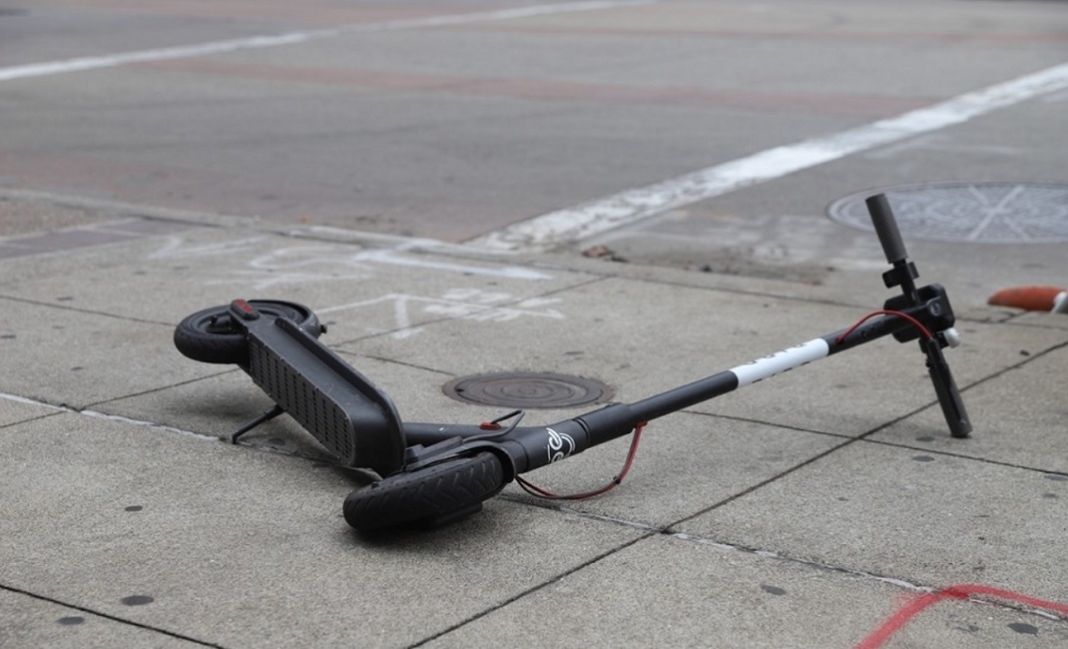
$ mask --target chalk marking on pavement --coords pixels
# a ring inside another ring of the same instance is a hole
[[[282,285],[296,285],[332,281],[363,281],[375,277],[374,266],[390,265],[476,276],[528,281],[553,280],[553,275],[529,267],[491,263],[463,263],[420,256],[418,252],[428,246],[428,240],[422,239],[396,243],[387,248],[360,250],[354,253],[347,247],[324,244],[272,248],[267,252],[245,260],[241,253],[250,252],[269,239],[266,235],[205,243],[196,240],[190,241],[186,235],[171,235],[160,247],[146,256],[149,260],[172,259],[187,259],[211,256],[225,256],[244,266],[219,274],[205,281],[204,285],[231,285],[236,280],[248,282],[255,290],[260,291]]]
[[[650,4],[657,0],[592,0],[586,2],[543,4],[499,10],[440,15],[367,23],[356,23],[328,29],[308,30],[223,40],[190,45],[135,51],[0,68],[0,82],[19,79],[114,67],[130,64],[206,56],[250,49],[258,49],[296,44],[352,33],[369,33],[498,21],[562,13],[580,12]]]
[[[849,155],[957,124],[1038,96],[1068,89],[1068,62],[1041,71],[960,95],[948,100],[859,127],[774,148],[647,186],[631,189],[583,204],[538,216],[470,240],[467,244],[479,248],[501,251],[542,251],[640,221],[655,215],[845,157]]]
[[[523,317],[538,317],[564,320],[564,314],[546,306],[559,302],[560,298],[527,298],[513,304],[513,295],[505,292],[490,292],[475,288],[448,289],[441,297],[422,296],[403,293],[390,293],[379,297],[317,310],[320,315],[377,305],[393,303],[395,327],[390,336],[395,339],[406,339],[422,332],[424,327],[411,324],[410,305],[420,305],[426,314],[483,322],[507,322]]]

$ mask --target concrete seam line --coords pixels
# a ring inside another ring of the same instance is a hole
[[[12,295],[0,294],[0,301],[4,300],[70,312],[104,317],[124,321],[150,325],[165,326],[172,327],[172,323],[149,320],[101,311],[36,300]],[[50,255],[68,254],[68,250],[61,250],[41,254]],[[113,245],[119,241],[103,245]]]
[[[775,551],[757,548],[721,541],[698,534],[682,532],[670,532],[665,535],[672,539],[696,544],[709,546],[726,551],[739,552],[766,559],[770,559],[804,566],[824,571],[885,583],[915,592],[932,592],[935,588],[917,584],[901,578],[891,577],[853,568],[831,564],[811,559],[798,558]]]
[[[515,19],[551,14],[589,11],[650,4],[657,0],[594,0],[586,2],[543,4],[499,10],[440,15],[369,23],[357,23],[329,29],[308,30],[231,39],[196,44],[85,57],[0,68],[0,82],[19,79],[114,67],[131,64],[223,54],[246,49],[257,49],[302,43],[352,33],[367,33],[403,30]]]
[[[221,645],[201,640],[186,635],[117,616],[83,606],[74,604],[19,588],[0,583],[0,590],[10,592],[99,617],[115,622],[154,632],[199,645],[216,649],[226,649]]]
[[[920,585],[902,578],[891,577],[863,570],[830,564],[815,560],[798,558],[776,552],[722,542],[698,535],[679,532],[667,535],[672,539],[702,545],[706,545],[727,551],[737,551],[755,556],[799,565],[828,572],[886,584],[917,593],[933,593],[941,591],[941,587]],[[990,605],[1001,608],[1039,616],[1050,621],[1064,621],[1065,617],[1040,609],[1029,608],[1008,602],[988,599],[968,599],[974,603]]]
[[[469,240],[467,244],[487,249],[513,251],[543,251],[627,225],[634,224],[652,216],[842,158],[849,155],[957,124],[1034,97],[1068,88],[1068,62],[1038,72],[957,96],[951,99],[852,129],[773,148],[657,183],[628,190],[573,207],[554,211]]]
[[[524,590],[465,619],[412,644],[406,646],[405,649],[416,649],[453,632],[460,628],[506,607],[524,598],[566,578],[582,570],[622,551],[646,539],[656,536],[658,532],[647,532],[599,554]]]
[[[75,414],[91,418],[112,421],[132,425],[145,427],[156,430],[175,433],[207,441],[219,441],[218,437],[149,421],[135,419],[101,412],[88,409],[80,409],[63,404],[57,405],[42,401],[11,394],[0,392],[0,400],[4,400],[51,409],[56,413],[61,412]],[[34,420],[42,418],[38,417]]]

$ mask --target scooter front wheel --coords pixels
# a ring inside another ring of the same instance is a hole
[[[367,532],[398,526],[435,526],[445,524],[480,510],[483,502],[497,493],[504,487],[504,473],[500,459],[492,452],[485,451],[469,457],[457,457],[407,473],[399,473],[352,492],[344,502],[344,515],[347,522],[358,531]]]
[[[248,347],[244,328],[234,321],[229,305],[221,305],[196,312],[183,319],[177,326],[174,333],[174,343],[179,352],[191,359],[207,363],[230,364],[241,364],[247,361]],[[316,315],[307,307],[296,303],[268,300],[249,300],[251,305],[264,316],[291,320],[313,337],[318,337],[323,331]]]

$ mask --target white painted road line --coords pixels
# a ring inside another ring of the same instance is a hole
[[[0,68],[0,82],[5,81],[120,66],[128,64],[188,58],[226,53],[240,50],[273,47],[300,43],[352,33],[365,33],[402,30],[514,19],[553,14],[589,11],[650,4],[657,0],[593,0],[586,2],[545,4],[507,9],[425,17],[370,23],[357,23],[329,29],[297,31],[280,34],[239,38],[191,45],[77,58],[65,60]]]
[[[466,244],[479,248],[498,251],[544,251],[639,221],[658,214],[828,162],[859,152],[967,121],[978,116],[1036,97],[1068,88],[1068,67],[1066,63],[894,117],[837,133],[771,149],[644,187],[629,190],[574,207],[548,213],[470,240]]]
[[[71,59],[67,60],[0,68],[0,81],[44,76],[113,67],[134,63],[149,62],[225,53],[238,50],[270,47],[298,43],[339,34],[339,29],[297,32],[269,36],[261,36],[212,42],[195,45],[174,47]]]

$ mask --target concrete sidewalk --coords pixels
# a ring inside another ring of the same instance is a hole
[[[392,395],[406,421],[480,422],[499,412],[450,400],[440,388],[454,377],[489,371],[549,371],[604,380],[624,402],[692,380],[849,324],[888,297],[875,270],[837,276],[834,288],[558,256],[488,256],[445,244],[172,212],[84,209],[73,215],[35,213],[40,227],[0,234],[0,536],[0,647],[585,646],[818,647],[1063,647],[1068,641],[1068,551],[1065,546],[1068,463],[1065,411],[1068,318],[991,310],[971,301],[957,304],[965,344],[947,353],[976,426],[973,440],[949,439],[917,351],[886,340],[651,423],[629,480],[605,497],[567,506],[539,503],[511,485],[479,514],[437,531],[361,538],[341,518],[341,501],[368,476],[332,468],[307,434],[285,416],[255,431],[237,448],[218,440],[270,404],[241,371],[186,361],[170,343],[174,324],[187,313],[241,296],[287,299],[309,304],[332,326],[325,340]],[[617,472],[628,442],[622,439],[531,475],[537,482],[565,492],[598,486]],[[584,409],[528,412],[528,423],[548,422]],[[936,599],[923,594],[961,584],[985,585],[998,591],[962,587]]]

